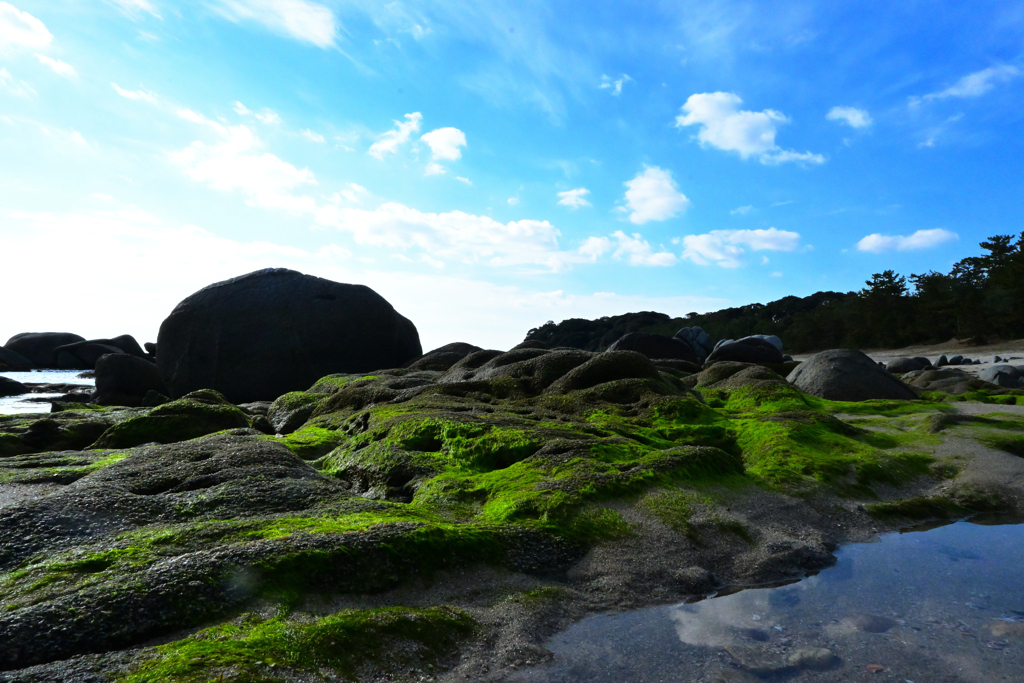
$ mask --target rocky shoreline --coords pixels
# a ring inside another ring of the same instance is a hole
[[[56,400],[52,413],[0,417],[0,681],[159,681],[504,680],[515,670],[548,660],[545,639],[588,614],[685,600],[727,587],[793,579],[832,565],[836,548],[924,520],[953,519],[985,511],[1024,512],[1024,390],[924,367],[900,378],[858,352],[831,350],[799,362],[786,359],[777,338],[754,337],[714,346],[689,327],[674,339],[631,338],[602,353],[529,342],[505,352],[456,343],[422,355],[406,341],[396,366],[328,373],[285,393],[265,397],[251,381],[206,370],[207,386],[172,389],[166,372],[156,373],[167,392],[124,390],[139,373],[118,375],[121,405]],[[152,361],[121,352],[97,358],[97,396],[109,361],[114,368]],[[336,290],[304,282],[316,307]],[[172,357],[160,338],[156,347],[156,368]]]

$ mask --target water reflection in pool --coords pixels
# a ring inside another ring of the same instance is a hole
[[[735,682],[768,680],[960,682],[1024,681],[1024,524],[969,523],[961,522],[915,533],[889,534],[876,543],[851,545],[840,549],[836,566],[792,585],[772,588],[749,589],[696,603],[659,607],[585,619],[546,644],[556,654],[552,664],[519,673],[516,681],[680,681]]]
[[[81,370],[35,370],[20,372],[0,372],[0,376],[9,378],[22,383],[31,384],[62,384],[90,386],[94,385],[94,379],[79,377]],[[0,415],[24,413],[48,413],[51,409],[50,403],[46,402],[29,401],[25,399],[56,398],[64,393],[36,393],[5,397],[0,397]]]

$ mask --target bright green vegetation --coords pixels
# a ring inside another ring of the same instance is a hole
[[[212,390],[201,390],[153,409],[145,416],[135,417],[115,425],[103,433],[92,448],[129,448],[147,443],[171,443],[199,437],[227,429],[248,427],[250,423],[245,413]]]
[[[441,606],[423,609],[391,608],[368,610],[346,610],[326,617],[301,621],[282,617],[263,619],[255,615],[248,615],[236,621],[204,630],[190,637],[157,648],[154,657],[120,679],[118,683],[204,683],[209,680],[248,682],[282,680],[275,670],[289,670],[315,674],[327,669],[351,680],[368,662],[392,671],[412,665],[425,668],[452,652],[459,641],[474,632],[475,622],[464,612],[452,607]]]
[[[130,454],[126,451],[89,451],[73,452],[66,451],[53,453],[30,454],[0,459],[0,483],[10,482],[25,483],[51,483],[68,484],[102,468],[120,461]]]

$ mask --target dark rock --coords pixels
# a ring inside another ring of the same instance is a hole
[[[144,345],[144,349],[151,359],[155,359],[157,354],[157,344],[152,342],[146,342]]]
[[[549,345],[537,340],[526,340],[513,347],[509,350],[530,349],[548,349]]]
[[[56,368],[56,360],[54,352],[58,347],[86,340],[82,336],[70,333],[60,333],[48,332],[46,333],[21,333],[14,336],[5,344],[6,348],[17,353],[26,358],[39,368]]]
[[[27,358],[21,354],[5,347],[0,346],[0,366],[12,371],[27,371],[35,368],[35,365]]]
[[[688,361],[676,359],[653,359],[652,362],[660,369],[671,369],[681,373],[690,374],[700,373],[703,368],[699,365]]]
[[[469,354],[483,350],[479,347],[467,343],[455,342],[435,349],[411,361],[404,366],[415,371],[433,370],[438,371],[446,371]],[[524,344],[536,342],[523,342],[518,348]]]
[[[916,393],[907,385],[859,351],[844,349],[826,351],[813,355],[802,363],[787,377],[788,381],[804,392],[830,400],[845,401],[860,401],[874,399],[913,400],[918,398]]]
[[[96,363],[96,390],[93,402],[102,405],[115,405],[138,406],[143,405],[143,400],[151,390],[167,397],[169,393],[157,370],[156,365],[147,360],[128,354],[118,353],[101,356]]]
[[[334,373],[352,373],[399,367],[422,354],[416,327],[370,288],[360,285],[342,284],[284,269],[266,269],[208,286],[180,302],[162,324],[159,332],[157,364],[173,398],[204,387],[216,389],[234,403],[273,399],[291,391],[306,389],[321,377]]]
[[[6,377],[0,377],[0,397],[20,395],[29,393],[30,389],[22,383]]]
[[[612,344],[607,351],[632,351],[640,353],[650,359],[675,359],[682,360],[692,363],[700,363],[700,358],[688,344],[675,338],[660,335],[637,332],[633,332],[625,335]]]
[[[885,368],[892,373],[901,375],[910,372],[924,369],[932,364],[927,359],[907,357],[901,357],[889,361]]]
[[[589,388],[597,385],[622,379],[651,379],[660,380],[660,374],[652,362],[645,356],[634,351],[608,351],[596,355],[567,373],[549,386],[545,393],[565,393]]]
[[[981,389],[993,389],[992,385],[976,377],[961,370],[949,367],[927,369],[918,374],[913,372],[910,380],[904,379],[907,384],[920,390],[930,392],[939,391],[954,395],[958,395]]]
[[[784,386],[792,391],[784,378],[768,368],[757,364],[744,363],[732,361],[724,361],[712,364],[697,376],[696,387],[702,387],[734,390],[744,387],[754,386],[758,387],[767,385]]]
[[[437,379],[441,383],[450,383],[454,381],[477,381],[498,382],[511,380],[514,384],[515,389],[529,395],[539,394],[568,373],[595,357],[593,353],[576,349],[562,349],[549,351],[538,349],[520,349],[501,354],[491,359],[475,370],[450,372]]]
[[[998,364],[986,368],[979,373],[979,379],[1001,387],[1010,388],[1021,388],[1024,383],[1022,383],[1022,375],[1016,367],[1008,364]]]
[[[154,407],[171,402],[170,398],[152,389],[146,393],[141,402],[142,407]]]
[[[59,347],[55,351],[56,366],[60,369],[75,370],[90,370],[94,369],[99,358],[104,355],[125,353],[121,348],[107,344],[88,341]]]
[[[699,326],[685,327],[679,330],[674,336],[675,339],[687,345],[697,357],[697,364],[703,364],[709,354],[710,354],[714,347],[711,337]]]
[[[963,355],[954,355],[948,359],[948,365],[959,365],[963,363],[964,359]]]
[[[721,343],[714,349],[705,362],[706,365],[722,361],[730,361],[747,363],[770,364],[783,364],[783,355],[780,349],[770,341],[759,337],[747,337],[739,340]]]
[[[942,356],[941,354],[935,363],[933,367],[940,368],[949,365],[949,361],[944,353]]]

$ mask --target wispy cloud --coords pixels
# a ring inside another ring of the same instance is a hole
[[[42,21],[27,12],[22,11],[7,2],[0,2],[0,47],[20,47],[32,49],[46,48],[52,42],[53,37]]]
[[[300,134],[307,139],[313,142],[318,143],[324,143],[325,141],[324,136],[309,129],[304,129]]]
[[[26,82],[16,78],[4,67],[0,67],[0,86],[9,93],[17,97],[27,98],[36,94],[36,91]]]
[[[592,205],[584,197],[591,192],[584,187],[558,192],[557,195],[559,198],[558,204],[576,209]]]
[[[422,119],[422,114],[417,112],[404,115],[405,121],[394,121],[395,128],[380,135],[377,141],[368,149],[368,154],[382,160],[386,155],[396,153],[399,147],[409,141],[411,135],[419,131]]]
[[[747,215],[755,210],[755,207],[751,205],[744,205],[731,210],[730,213],[732,215],[739,215],[743,216]]]
[[[626,74],[622,74],[619,78],[615,79],[603,74],[601,78],[601,83],[598,87],[601,89],[605,89],[609,90],[611,95],[616,96],[620,96],[622,92],[624,84],[635,80]]]
[[[143,13],[147,13],[158,19],[162,19],[155,6],[148,0],[107,0],[122,10],[128,16],[133,19],[139,18]]]
[[[1000,65],[987,68],[967,75],[961,78],[953,85],[941,91],[930,93],[920,97],[911,97],[909,101],[911,106],[916,106],[923,102],[953,98],[973,98],[981,96],[990,91],[998,84],[1006,82],[1021,75],[1022,71],[1018,67],[1011,65]]]
[[[221,15],[232,22],[251,21],[261,24],[273,32],[322,48],[334,47],[337,34],[337,21],[332,11],[326,6],[306,0],[219,0],[215,6]]]
[[[931,248],[952,240],[958,239],[958,235],[951,231],[937,228],[926,230],[918,230],[909,236],[895,235],[891,236],[874,233],[859,240],[856,246],[858,250],[876,253],[888,251],[904,251]]]
[[[677,256],[663,248],[656,252],[640,233],[629,235],[620,230],[615,232],[609,237],[603,237],[593,236],[588,238],[578,250],[580,254],[593,261],[607,253],[611,252],[612,257],[618,260],[626,260],[631,266],[650,266],[663,267],[675,265],[678,261]]]
[[[835,106],[826,115],[826,120],[837,121],[843,123],[855,129],[864,128],[869,126],[873,123],[873,119],[866,110],[854,107],[842,106]]]
[[[734,93],[716,92],[692,94],[681,109],[682,113],[675,120],[676,127],[681,128],[694,125],[701,126],[696,136],[701,145],[738,153],[743,160],[754,156],[764,164],[778,164],[787,162],[824,163],[825,158],[819,154],[782,149],[775,141],[778,127],[789,122],[789,118],[779,111],[768,109],[759,112],[739,109],[742,99]]]
[[[77,73],[74,67],[67,63],[42,54],[36,54],[37,59],[43,64],[49,67],[57,74],[64,77],[71,78],[75,77]]]
[[[680,241],[683,247],[682,257],[690,260],[699,265],[715,264],[727,268],[735,268],[742,265],[742,259],[747,250],[754,251],[768,250],[779,251],[794,251],[799,247],[800,239],[799,233],[774,228],[750,230],[716,230],[705,234],[683,236]]]
[[[690,204],[689,199],[679,191],[670,171],[654,166],[650,166],[626,183],[627,190],[625,194],[625,209],[630,212],[629,221],[639,225],[651,221],[661,221],[669,219],[686,209]]]

